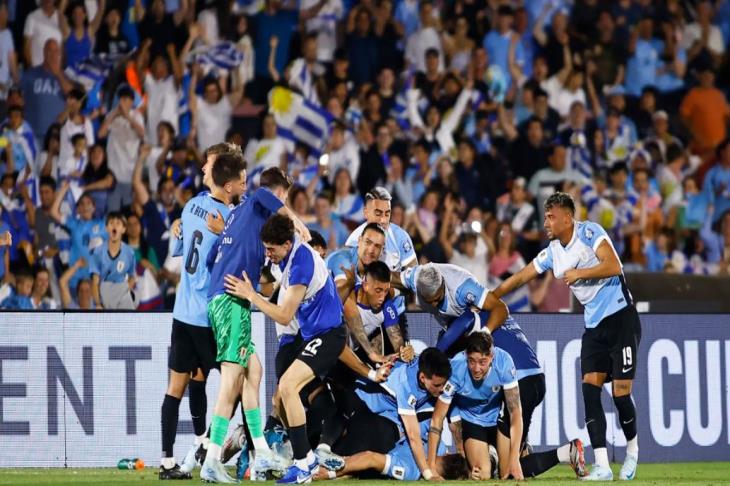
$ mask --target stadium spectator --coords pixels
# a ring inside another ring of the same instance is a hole
[[[18,58],[12,34],[9,28],[8,21],[9,14],[7,3],[1,3],[0,6],[0,117],[4,117],[7,107],[7,101],[9,88],[20,80],[20,73],[18,63]]]
[[[73,66],[89,57],[106,8],[106,0],[98,0],[96,13],[90,20],[84,3],[76,2],[69,4],[69,0],[61,0],[59,4],[58,13],[59,24],[63,39],[66,65]]]
[[[328,251],[333,251],[342,246],[347,239],[349,233],[346,227],[332,210],[331,194],[328,192],[320,192],[316,197],[314,203],[314,209],[315,221],[306,225],[311,231],[315,231],[321,234],[325,239]]]
[[[24,39],[24,44],[23,48],[25,61],[29,67],[34,67],[39,65],[45,61],[45,49],[49,40],[55,40],[58,46],[62,40],[62,35],[59,23],[59,16],[63,14],[57,10],[55,0],[40,0],[38,9],[35,10],[27,17],[23,31]]]

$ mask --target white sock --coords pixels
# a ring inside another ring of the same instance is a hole
[[[565,464],[570,462],[570,450],[571,444],[569,443],[558,447],[557,452],[558,459],[561,463]]]
[[[638,445],[638,435],[632,439],[627,442],[627,444],[626,453],[636,457],[638,457],[639,448]]]
[[[171,469],[175,467],[176,461],[174,457],[164,457],[160,461],[162,466],[166,469]]]
[[[610,466],[607,453],[607,448],[603,447],[594,449],[595,460],[595,464],[604,467],[609,468]]]
[[[257,453],[269,453],[271,452],[269,447],[264,437],[262,436],[257,438],[253,438],[253,444],[255,449]]]
[[[221,457],[222,447],[219,445],[210,442],[208,446],[208,451],[206,455],[206,461],[207,463],[210,457],[210,460],[215,460],[220,461]]]
[[[205,435],[195,436],[194,446],[200,446],[200,445],[205,443],[207,438]]]

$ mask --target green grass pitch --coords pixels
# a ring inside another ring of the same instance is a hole
[[[115,469],[0,469],[0,485],[54,485],[137,485],[159,481],[156,468],[147,467],[142,471],[122,471]],[[670,485],[674,486],[689,485],[730,485],[730,462],[705,463],[639,464],[637,479],[632,482],[633,485]],[[576,480],[566,466],[558,466],[544,475],[528,481],[543,485],[577,485]],[[332,484],[339,486],[368,486],[372,485],[395,486],[399,481],[382,480],[378,481],[365,481],[344,479]],[[197,470],[192,481],[179,481],[175,484],[200,484]],[[445,485],[475,483],[460,481],[441,483]],[[614,476],[618,477],[619,465],[614,465]],[[489,484],[498,484],[494,480]]]

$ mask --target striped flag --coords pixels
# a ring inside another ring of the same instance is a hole
[[[274,116],[277,124],[277,134],[292,144],[299,142],[309,147],[311,157],[319,158],[322,154],[330,134],[330,123],[335,119],[329,112],[300,95],[286,88],[276,86],[268,93],[269,109]]]
[[[192,58],[194,62],[201,65],[206,72],[213,68],[223,69],[229,71],[235,69],[243,62],[244,54],[231,42],[225,41],[212,46],[199,48],[193,51]]]
[[[97,55],[95,54],[65,69],[65,74],[70,81],[81,84],[87,92],[92,90],[103,83],[109,76],[111,72],[115,67],[117,61],[122,58],[119,56],[113,56],[101,54]]]
[[[409,69],[403,84],[401,88],[396,95],[393,106],[390,111],[390,116],[394,118],[402,130],[408,130],[410,127],[407,110],[407,102],[406,93],[412,84],[415,73],[413,69]]]

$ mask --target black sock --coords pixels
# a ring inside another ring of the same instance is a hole
[[[311,448],[307,436],[306,425],[300,425],[302,426],[290,427],[288,431],[293,451],[294,460],[305,459]]]
[[[344,429],[344,422],[339,414],[332,394],[329,389],[325,389],[315,397],[310,406],[310,413],[316,410],[317,415],[321,417],[322,426],[319,441],[319,443],[327,445],[331,447],[337,440],[341,436]]]
[[[631,440],[637,435],[636,414],[635,406],[630,395],[618,397],[613,398],[618,413],[619,420],[627,441]]]
[[[272,415],[269,415],[267,419],[264,430],[272,430],[278,426],[281,426],[282,424],[280,420]]]
[[[161,410],[162,453],[164,457],[173,457],[174,454],[173,449],[177,430],[179,410],[181,399],[165,394]]]
[[[589,436],[593,449],[602,448],[606,448],[606,430],[607,426],[604,412],[601,401],[601,397],[602,387],[598,387],[584,382],[582,386],[585,410],[585,418]]]
[[[192,419],[194,432],[197,437],[205,433],[207,423],[206,422],[207,403],[206,388],[206,382],[202,381],[191,380],[188,387],[189,391],[189,401],[190,411]]]
[[[559,464],[557,449],[548,451],[535,453],[532,453],[520,459],[522,469],[524,477],[534,477],[548,470],[558,464]]]

